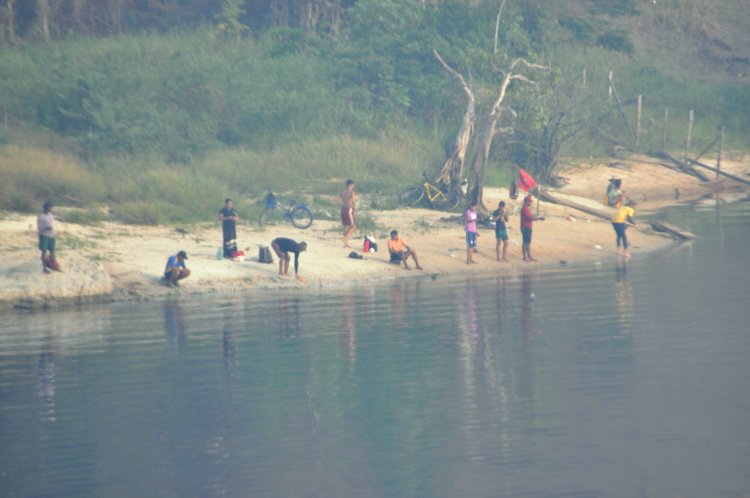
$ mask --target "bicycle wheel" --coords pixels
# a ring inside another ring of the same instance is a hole
[[[306,229],[312,224],[313,220],[313,214],[307,207],[303,206],[297,206],[292,210],[291,217],[291,221],[294,226],[301,229]]]
[[[449,210],[455,210],[459,205],[461,201],[461,198],[459,194],[455,192],[452,192],[448,194],[446,203],[445,208]]]
[[[259,217],[259,224],[262,225],[267,224],[270,220],[272,216],[275,209],[276,208],[270,207],[266,207]]]
[[[405,190],[399,195],[399,199],[400,203],[413,206],[421,202],[424,197],[424,192],[423,188],[419,187],[410,187]]]

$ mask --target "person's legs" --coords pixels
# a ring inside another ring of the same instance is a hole
[[[508,241],[507,237],[503,240],[502,257],[502,261],[506,262],[508,261],[507,257]]]
[[[467,259],[466,264],[475,264],[475,261],[473,259],[473,250],[476,244],[476,233],[472,232],[466,232],[467,250]]]
[[[500,237],[496,237],[496,260],[499,261],[501,260],[500,251],[501,243],[501,239]]]
[[[284,275],[288,275],[288,271],[290,260],[291,259],[289,254],[288,253],[284,253]]]
[[[622,232],[622,239],[624,251],[624,255],[625,259],[630,257],[629,250],[629,245],[627,237],[626,227],[624,223],[623,225]]]
[[[342,223],[344,226],[344,231],[342,240],[345,247],[349,247],[348,239],[354,232],[356,228],[356,224],[354,210],[351,208],[344,208],[344,211],[342,213]]]
[[[523,240],[525,248],[525,261],[529,262],[533,262],[538,261],[532,257],[531,249],[532,235],[532,230],[529,228],[523,228]]]
[[[616,234],[616,240],[617,252],[618,256],[622,254],[621,248],[621,244],[625,243],[626,245],[625,238],[624,227],[625,227],[624,223],[612,223],[614,229]],[[627,249],[627,246],[624,247]]]
[[[406,257],[407,257],[411,256],[413,259],[417,270],[422,270],[422,268],[420,265],[415,251],[411,250],[406,253]]]
[[[276,242],[272,242],[271,246],[277,256],[277,257],[279,261],[279,275],[283,275],[285,273],[283,272],[284,266],[284,255],[286,254],[281,251],[279,246]]]

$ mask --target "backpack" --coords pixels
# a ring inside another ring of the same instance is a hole
[[[268,264],[273,263],[273,258],[269,246],[259,246],[258,262],[262,263],[266,263]]]

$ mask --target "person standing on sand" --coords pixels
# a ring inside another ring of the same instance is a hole
[[[55,257],[55,242],[54,219],[51,211],[53,206],[51,202],[48,201],[43,204],[43,212],[37,216],[38,242],[38,247],[41,252],[41,260],[44,273],[50,273],[50,270],[61,271]]]
[[[188,256],[184,250],[180,250],[177,254],[169,257],[166,264],[163,278],[166,283],[166,285],[172,287],[179,286],[179,280],[189,277],[190,271],[186,266],[185,260],[187,260]]]
[[[397,229],[390,232],[390,238],[388,241],[388,248],[390,255],[390,262],[396,264],[403,261],[404,269],[411,270],[407,263],[408,258],[412,256],[417,270],[423,270],[419,263],[415,251],[409,246],[403,238],[399,237]]]
[[[612,223],[616,236],[617,252],[618,256],[624,256],[626,259],[630,257],[629,248],[626,231],[627,227],[626,222],[630,223],[634,225],[636,224],[633,218],[635,213],[633,206],[638,204],[632,200],[627,202],[625,206],[619,207],[612,219]],[[622,252],[621,252],[621,244],[622,246]]]
[[[466,235],[467,255],[466,264],[476,264],[473,258],[473,253],[476,248],[478,235],[477,230],[477,221],[478,217],[477,210],[477,202],[472,202],[469,208],[465,213],[464,218],[464,222]]]
[[[354,190],[354,181],[350,179],[346,180],[346,188],[338,196],[341,202],[341,220],[344,228],[343,239],[343,243],[345,247],[349,247],[348,241],[349,237],[353,234],[356,228],[355,208],[357,199]]]
[[[523,261],[528,262],[535,262],[538,261],[531,256],[531,248],[533,221],[542,221],[546,218],[534,216],[531,211],[531,206],[533,202],[533,198],[531,195],[527,195],[524,199],[524,205],[521,211],[521,228],[523,243],[522,242]]]
[[[231,199],[227,197],[224,207],[219,210],[219,218],[222,222],[223,242],[223,258],[232,258],[236,249],[236,222],[239,218],[238,214],[233,208],[233,203]]]
[[[305,242],[297,242],[288,238],[280,237],[273,240],[271,245],[276,254],[279,259],[279,275],[284,276],[288,275],[288,271],[290,260],[289,252],[294,253],[295,258],[294,265],[295,276],[301,280],[305,280],[298,275],[298,265],[299,253],[306,251],[307,245]]]
[[[499,261],[508,262],[507,256],[508,240],[507,228],[506,224],[508,221],[508,214],[504,211],[506,203],[503,201],[498,202],[498,208],[491,215],[491,221],[495,221],[496,249],[496,260]],[[502,242],[502,260],[500,256],[500,248]]]

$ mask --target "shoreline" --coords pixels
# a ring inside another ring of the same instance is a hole
[[[222,237],[219,222],[201,224],[179,232],[173,227],[123,225],[109,222],[94,226],[57,222],[58,256],[63,273],[43,274],[36,245],[35,215],[7,213],[0,222],[0,310],[53,308],[94,303],[133,302],[284,289],[333,289],[404,278],[431,278],[475,274],[509,275],[567,267],[616,258],[614,236],[610,222],[571,208],[542,201],[538,211],[548,219],[535,222],[532,252],[538,263],[521,262],[518,216],[523,195],[511,202],[505,188],[485,188],[484,199],[488,208],[493,208],[500,199],[506,200],[510,213],[508,263],[496,263],[494,229],[479,229],[477,264],[466,266],[463,226],[445,219],[453,213],[414,208],[379,211],[361,209],[376,223],[372,232],[378,240],[379,252],[364,255],[364,260],[347,258],[352,250],[362,255],[362,230],[349,240],[353,248],[343,248],[339,220],[316,220],[308,230],[299,230],[286,223],[259,228],[253,221],[240,221],[237,227],[239,246],[246,252],[246,261],[216,260],[216,251]],[[732,180],[707,184],[689,175],[662,167],[646,156],[633,156],[610,163],[605,160],[561,168],[561,175],[570,181],[555,192],[597,210],[611,210],[600,202],[609,177],[620,176],[626,195],[638,200],[636,222],[667,207],[693,203],[714,192],[747,194],[747,189]],[[279,277],[276,256],[272,265],[257,262],[257,247],[281,235],[308,242],[308,251],[300,255],[300,273],[307,281],[300,282],[291,277]],[[629,229],[633,258],[677,245],[674,239],[651,229],[646,222]],[[386,246],[387,234],[394,227],[416,251],[425,271],[409,270],[389,263]],[[186,249],[192,275],[176,290],[160,284],[161,271],[169,255]],[[722,168],[744,178],[750,173],[750,158],[722,162]]]

